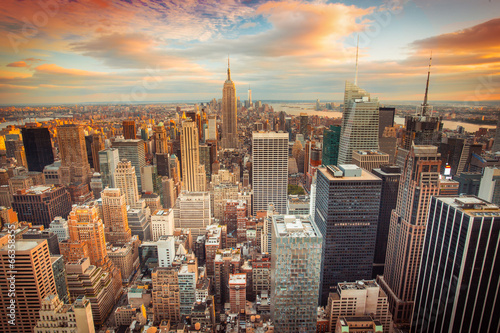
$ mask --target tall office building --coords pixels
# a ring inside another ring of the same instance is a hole
[[[109,148],[98,152],[100,169],[101,176],[103,188],[110,187],[115,187],[114,180],[114,173],[117,166],[119,162],[119,153],[118,149],[114,148]]]
[[[8,235],[1,240],[0,255],[0,303],[0,331],[8,333],[19,333],[32,332],[38,318],[38,312],[44,298],[49,295],[56,295],[57,293],[47,241],[38,239],[28,240],[15,240],[15,263],[12,263],[12,252],[11,243],[7,243]]]
[[[396,109],[392,107],[380,107],[379,110],[379,138],[381,138],[386,127],[393,127],[394,125],[394,119],[396,111]]]
[[[231,79],[230,75],[229,60],[228,62],[227,79],[224,84],[222,92],[222,149],[235,149],[239,147],[238,135],[237,128],[237,104],[235,84]]]
[[[376,168],[380,168],[383,165],[389,164],[389,155],[381,151],[377,150],[354,150],[352,153],[352,163],[366,170],[371,171]]]
[[[286,212],[287,198],[288,172],[288,133],[262,132],[253,132],[252,139],[252,156],[253,160],[252,169],[252,186],[254,194],[253,207],[252,215],[255,215],[257,211],[267,210],[268,204],[273,203],[275,208],[278,212],[283,214]]]
[[[329,129],[324,129],[323,134],[323,140],[322,163],[324,165],[337,165],[338,163],[339,145],[340,141],[341,127],[339,126],[331,125]]]
[[[187,192],[183,191],[177,199],[174,209],[174,219],[176,228],[190,228],[193,238],[199,235],[205,234],[206,227],[211,224],[211,219],[210,194],[207,192]]]
[[[425,240],[423,246],[421,262],[412,320],[412,332],[498,332],[500,328],[500,262],[499,235],[500,229],[500,210],[497,206],[472,196],[448,197],[450,196],[431,197]]]
[[[170,267],[157,267],[152,273],[152,298],[154,318],[154,322],[160,322],[163,320],[169,320],[173,323],[178,323],[180,320],[180,301],[178,272],[178,268]]]
[[[353,150],[379,150],[379,142],[378,138],[379,132],[379,107],[378,99],[369,97],[371,95],[353,83],[346,81],[344,99],[344,108],[340,141],[338,163],[341,164],[350,164],[352,161],[352,154]]]
[[[162,122],[161,122],[155,127],[154,131],[155,147],[155,153],[158,154],[164,154],[168,153],[167,140],[167,131]]]
[[[208,139],[206,140],[211,140],[216,141],[218,137],[217,130],[217,118],[215,114],[212,114],[208,116]]]
[[[35,171],[42,172],[45,166],[52,164],[54,160],[52,142],[48,128],[42,127],[30,127],[26,126],[21,129],[27,162],[29,171]]]
[[[399,184],[401,173],[401,168],[397,166],[386,165],[381,167],[380,169],[373,169],[371,172],[382,180],[381,199],[378,221],[377,235],[376,242],[372,277],[374,278],[378,275],[383,275],[384,269],[387,245],[390,222],[392,211],[396,206],[398,196]]]
[[[182,169],[183,190],[196,192],[198,191],[206,191],[206,176],[204,166],[200,165],[199,154],[199,145],[198,130],[195,122],[188,120],[182,123],[181,139]]]
[[[106,241],[115,244],[124,244],[130,241],[131,237],[131,231],[128,225],[128,221],[125,195],[121,191],[119,188],[107,188],[101,193],[102,205],[102,212]]]
[[[92,142],[91,146],[93,163],[94,171],[96,172],[100,172],[100,164],[99,153],[100,151],[105,149],[104,140],[104,136],[100,133],[94,133],[92,136]]]
[[[323,255],[321,275],[321,304],[326,305],[331,288],[335,288],[338,282],[349,281],[354,281],[371,278],[372,272],[381,194],[381,180],[369,172],[354,165],[340,165],[336,166],[319,167],[317,173],[315,212],[315,221],[323,236]]]
[[[124,120],[122,124],[123,128],[123,137],[126,139],[136,139],[136,128],[135,121],[131,120]]]
[[[136,204],[139,200],[138,184],[138,180],[136,174],[135,168],[129,160],[122,159],[117,165],[114,174],[114,183],[116,187],[120,189],[125,196],[127,205],[132,205]]]
[[[103,223],[102,222],[98,215],[97,207],[93,206],[75,206],[74,206],[68,217],[68,224],[70,236],[70,241],[84,243],[87,245],[89,252],[89,256],[91,264],[100,267],[106,266],[108,259],[106,249],[106,243]],[[68,255],[64,253],[66,260],[72,262],[77,260],[68,260]]]
[[[63,186],[40,186],[42,185],[32,187],[26,190],[21,190],[13,195],[12,208],[17,212],[19,220],[33,223],[35,225],[42,225],[46,228],[49,228],[50,223],[58,216],[67,216],[71,210],[71,200],[70,195]]]
[[[499,116],[497,121],[497,125],[495,135],[494,143],[493,143],[491,151],[493,152],[497,152],[500,151],[500,116]]]
[[[308,134],[308,129],[309,121],[307,113],[300,113],[299,133],[303,135],[304,139],[308,139],[309,135]]]
[[[112,147],[118,149],[119,155],[120,160],[125,159],[131,162],[132,166],[134,166],[137,178],[137,183],[139,192],[142,192],[142,180],[141,173],[142,167],[146,166],[145,151],[145,145],[143,140],[137,139],[133,139],[125,140],[117,139],[112,143]]]
[[[76,183],[87,184],[90,179],[90,166],[88,162],[84,131],[83,126],[75,124],[58,126],[57,129],[58,144],[61,161],[61,165],[60,169],[61,173],[61,183],[64,185],[68,185],[71,183]]]
[[[250,87],[249,85],[248,92],[248,108],[252,107],[253,106],[252,99],[252,92],[250,88]]]
[[[303,332],[316,333],[316,328],[318,299],[320,291],[320,277],[323,237],[315,223],[295,216],[287,215],[273,215],[271,270],[271,316],[277,332]]]
[[[377,278],[379,283],[389,297],[390,309],[395,323],[400,324],[409,323],[412,312],[421,256],[427,221],[427,215],[431,196],[439,195],[439,172],[441,163],[440,156],[435,146],[423,146],[413,145],[406,158],[400,181],[396,208],[392,211],[385,262],[384,275]]]

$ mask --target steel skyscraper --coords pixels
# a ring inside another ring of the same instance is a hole
[[[182,178],[183,184],[182,189],[191,192],[206,191],[206,174],[204,165],[200,165],[199,152],[199,144],[198,129],[195,122],[188,120],[182,122],[181,138]]]
[[[389,297],[390,310],[393,315],[394,322],[398,324],[409,323],[412,312],[423,244],[427,222],[427,213],[431,197],[439,194],[440,176],[439,172],[441,164],[440,155],[435,146],[417,146],[413,145],[406,158],[400,181],[396,207],[392,212],[389,231],[384,274],[376,279]]]
[[[342,127],[339,147],[338,164],[348,164],[352,163],[352,154],[353,150],[379,150],[379,106],[378,99],[369,97],[371,95],[363,89],[359,88],[356,84],[346,81],[344,99],[344,109],[342,121]]]
[[[228,60],[227,79],[224,84],[222,94],[222,149],[235,149],[239,147],[238,139],[237,124],[237,102],[235,85],[231,78],[230,74],[229,59]]]
[[[252,143],[252,156],[253,160],[252,171],[252,187],[254,192],[253,211],[253,216],[258,211],[264,211],[268,209],[268,204],[273,203],[276,211],[282,214],[286,213],[288,176],[288,133],[264,132],[253,132]]]

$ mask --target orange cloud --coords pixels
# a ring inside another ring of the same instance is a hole
[[[15,62],[7,64],[7,67],[26,67],[28,66],[25,61],[18,61],[16,62]]]
[[[72,69],[64,68],[54,64],[44,64],[39,66],[35,67],[35,70],[40,73],[49,74],[60,75],[83,76],[96,76],[106,75],[106,73],[94,72],[76,69]]]

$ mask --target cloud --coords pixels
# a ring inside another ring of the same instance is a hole
[[[64,68],[54,64],[44,64],[39,66],[35,67],[35,71],[39,73],[58,75],[83,76],[92,77],[106,75],[106,73],[93,72],[84,70]]]
[[[18,61],[16,62],[15,62],[7,64],[7,67],[26,67],[28,66],[25,61]]]

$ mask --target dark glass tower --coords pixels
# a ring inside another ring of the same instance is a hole
[[[325,129],[323,133],[323,144],[322,165],[337,165],[338,163],[339,144],[340,142],[341,127],[339,126],[331,125],[329,129]]]
[[[422,257],[412,320],[412,332],[498,332],[500,325],[500,294],[500,250],[499,246],[500,228],[500,208],[474,196],[451,197],[439,196],[431,199],[425,239],[422,252]]]
[[[323,246],[320,299],[323,305],[327,303],[329,293],[334,290],[339,282],[354,281],[371,278],[376,238],[381,192],[381,180],[369,172],[354,165],[339,165],[339,167],[331,166],[317,168],[317,185],[315,207],[315,221],[323,236]]]
[[[24,127],[22,130],[23,142],[29,171],[34,171],[43,172],[44,167],[53,163],[54,159],[51,139],[49,129],[44,127],[34,128]]]

